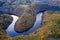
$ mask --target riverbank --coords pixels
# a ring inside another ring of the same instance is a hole
[[[53,24],[54,25],[55,22],[52,21],[52,20],[57,20],[57,19],[60,19],[60,14],[57,13],[57,14],[48,14],[47,12],[45,12],[43,20],[44,19],[44,21],[42,25],[41,28],[39,28],[39,29],[32,33],[28,35],[20,35],[20,36],[17,36],[13,38],[10,37],[9,36],[5,35],[6,33],[4,33],[4,32],[0,31],[0,33],[2,38],[0,40],[5,40],[5,39],[7,40],[10,39],[10,40],[18,40],[21,39],[21,40],[52,40],[53,39],[56,40],[59,39],[60,40],[59,38],[55,39],[53,37],[49,39],[48,37],[48,34],[47,33],[49,33],[49,30],[51,30],[51,29],[49,29],[50,26],[52,28],[51,24]],[[3,34],[4,36],[2,36]],[[60,31],[58,32],[59,33]],[[48,32],[46,33],[46,32]],[[58,29],[58,28],[57,28]]]
[[[12,39],[16,40],[14,39],[16,38],[17,39],[21,38],[22,40],[26,39],[27,40],[51,40],[53,39],[56,40],[60,38],[54,39],[53,37],[49,38],[48,39],[49,35],[47,34],[51,32],[48,32],[52,29],[49,28],[55,28],[51,26],[55,25],[53,24],[57,22],[52,21],[55,20],[59,21],[56,19],[60,19],[60,14],[48,14],[46,11],[44,15],[44,20],[42,21],[44,21],[41,27],[36,31],[28,35],[23,36],[25,35],[15,37],[15,38]],[[57,27],[56,31],[58,29]],[[59,32],[60,32],[60,31],[59,30]],[[57,35],[58,35],[58,34],[57,33]]]
[[[14,27],[16,20],[19,18],[16,16],[12,16],[14,19],[12,23],[7,29],[6,31],[8,35],[12,37],[20,35],[27,35],[35,31],[39,28],[40,28],[42,20],[43,13],[40,13],[36,15],[36,20],[33,26],[31,26],[33,27],[28,30],[22,33],[19,33],[14,30],[15,25]]]

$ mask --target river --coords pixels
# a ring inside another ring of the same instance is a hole
[[[18,19],[18,17],[13,15],[10,15],[13,17],[13,21],[12,22],[6,30],[7,34],[12,37],[20,35],[27,35],[35,31],[39,28],[40,28],[42,21],[43,16],[42,18],[43,14],[44,13],[38,13],[36,16],[36,20],[32,28],[25,32],[21,33],[19,33],[15,32],[14,27],[15,24]]]

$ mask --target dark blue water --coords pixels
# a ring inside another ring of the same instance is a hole
[[[14,24],[13,22],[11,26],[10,24],[10,28],[9,26],[6,31],[8,35],[12,37],[20,35],[27,35],[37,30],[41,25],[43,13],[38,13],[40,14],[37,14],[35,23],[31,29],[25,32],[21,33],[19,33],[15,32],[14,28]],[[18,17],[16,17],[14,18],[18,19]],[[16,20],[15,21],[16,23]]]

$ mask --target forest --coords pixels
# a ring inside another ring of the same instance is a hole
[[[12,37],[8,36],[4,30],[2,29],[0,29],[0,40],[60,40],[60,12],[59,14],[60,11],[47,11],[45,12],[43,18],[44,16],[43,21],[43,22],[40,28],[34,32],[28,35],[23,35]]]

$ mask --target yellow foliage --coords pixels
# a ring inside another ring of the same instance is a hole
[[[60,31],[56,33],[58,34],[59,35],[60,35]]]
[[[44,35],[41,35],[41,40],[42,40],[46,37]]]
[[[49,34],[53,34],[52,33],[50,30],[51,27],[52,29],[52,24],[54,27],[55,23],[54,24],[53,20],[60,19],[60,14],[49,14],[46,12],[45,12],[43,20],[43,23],[41,27],[36,31],[26,36],[22,36],[14,37],[13,39],[9,37],[6,37],[6,34],[4,38],[3,36],[2,39],[0,39],[1,40],[48,40],[48,35]],[[56,29],[58,31],[54,33],[58,34],[56,35],[60,35],[60,30]],[[29,15],[30,17],[30,14],[26,15],[28,16]],[[5,34],[0,33],[3,35]],[[48,33],[48,34],[47,34],[47,33]]]

